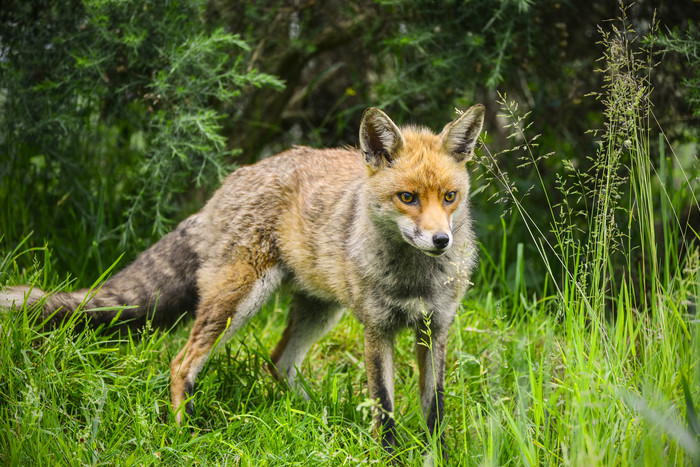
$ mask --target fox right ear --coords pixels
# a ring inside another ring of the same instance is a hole
[[[483,105],[478,104],[473,106],[453,121],[446,125],[440,135],[443,147],[447,153],[453,156],[459,163],[468,160],[473,154],[478,138],[483,126],[485,109]]]
[[[385,113],[378,109],[373,107],[365,110],[362,117],[360,128],[360,147],[364,155],[366,164],[372,168],[377,169],[390,164],[398,152],[404,144],[404,140],[399,129],[389,117]]]

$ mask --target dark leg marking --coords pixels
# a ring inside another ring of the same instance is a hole
[[[436,389],[433,399],[430,405],[429,413],[426,421],[429,432],[435,435],[444,414],[444,389],[440,384]]]
[[[193,382],[186,381],[184,386],[185,398],[190,399],[186,404],[185,408],[185,412],[187,416],[191,416],[193,412],[193,402],[192,398],[194,394]]]
[[[373,363],[377,370],[376,379],[376,393],[374,399],[378,401],[379,406],[378,423],[379,436],[383,447],[389,454],[394,454],[395,436],[395,421],[392,413],[393,409],[391,400],[387,390],[386,384],[382,375],[383,371],[382,361],[380,356],[376,356]]]

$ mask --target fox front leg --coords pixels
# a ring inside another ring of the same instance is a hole
[[[370,399],[377,403],[373,407],[373,418],[375,430],[375,434],[388,454],[393,455],[395,442],[394,399],[394,338],[393,334],[366,328],[364,337],[365,347],[365,359]]]
[[[440,428],[444,413],[444,392],[446,356],[447,330],[433,330],[428,334],[425,329],[418,329],[416,333],[416,355],[420,374],[419,379],[419,388],[421,404],[427,427],[430,436],[439,436],[438,448],[441,452],[444,465],[448,463],[448,454],[445,440]],[[427,460],[432,459],[432,454],[426,453]]]

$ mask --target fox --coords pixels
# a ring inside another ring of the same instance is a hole
[[[375,436],[389,455],[393,455],[396,442],[394,411],[394,346],[396,334],[407,327],[414,332],[421,407],[430,435],[439,436],[445,462],[448,456],[442,428],[448,332],[470,283],[469,278],[478,258],[470,207],[470,179],[466,163],[473,155],[484,122],[484,105],[476,104],[445,126],[439,134],[416,124],[399,128],[380,108],[365,109],[359,125],[359,148],[316,149],[298,146],[232,172],[199,212],[189,217],[98,288],[51,294],[27,286],[9,287],[0,295],[5,308],[40,305],[40,317],[55,326],[77,311],[90,326],[105,324],[137,328],[148,320],[158,327],[172,325],[185,313],[195,311],[189,339],[170,365],[170,399],[176,423],[181,426],[192,412],[195,380],[211,354],[248,322],[282,284],[289,284],[292,296],[286,326],[269,357],[271,374],[304,395],[296,376],[311,346],[332,329],[347,309],[352,311],[363,327],[365,365]]]

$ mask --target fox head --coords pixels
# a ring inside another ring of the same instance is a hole
[[[483,105],[475,105],[444,127],[441,133],[437,135],[424,128],[410,127],[399,129],[385,113],[376,108],[369,108],[364,112],[360,127],[360,145],[368,170],[368,184],[372,201],[370,207],[372,220],[385,231],[397,233],[409,244],[430,256],[440,256],[454,244],[454,233],[467,216],[469,177],[464,163],[471,157],[483,125],[484,109]]]

